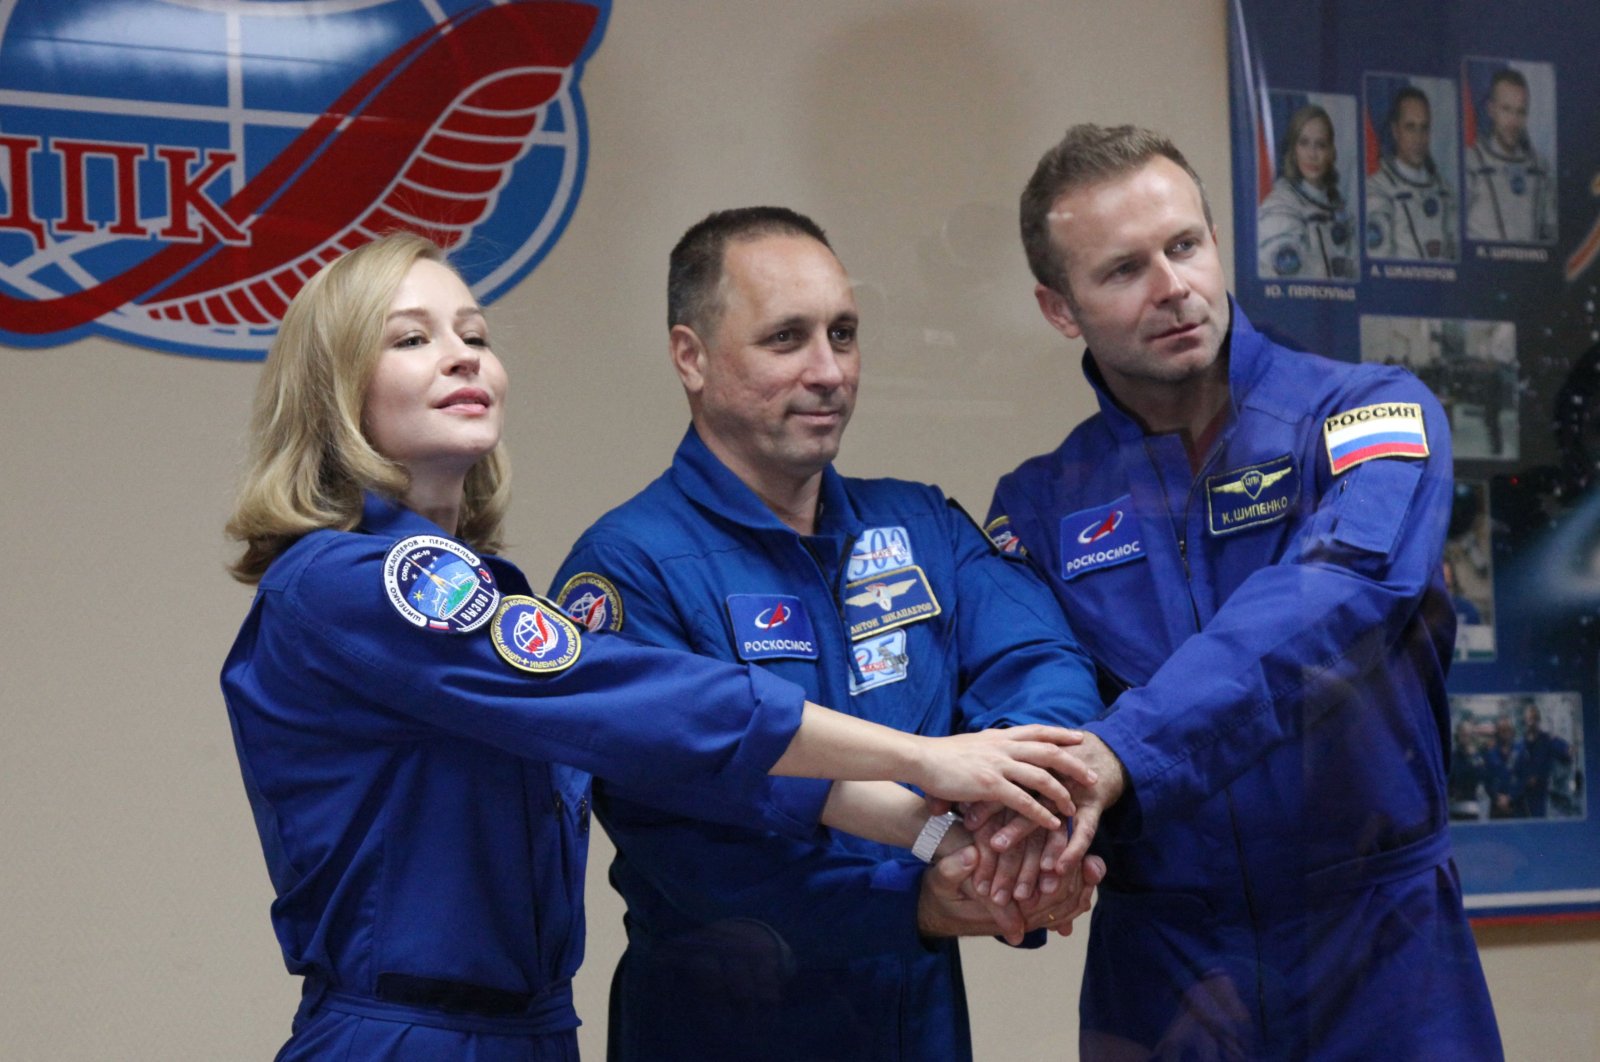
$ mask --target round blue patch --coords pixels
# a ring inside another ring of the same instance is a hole
[[[1509,180],[1509,185],[1511,192],[1519,197],[1526,193],[1527,183],[1524,173],[1519,169],[1512,171]]]
[[[389,601],[406,621],[428,630],[463,633],[479,628],[489,621],[500,598],[491,573],[478,556],[456,541],[441,536],[421,535],[407,538],[395,544],[386,555],[383,572],[384,588]]]
[[[1336,220],[1332,225],[1330,229],[1330,236],[1332,241],[1336,244],[1343,244],[1349,239],[1350,233],[1348,223],[1342,220]]]
[[[523,595],[511,595],[504,598],[490,631],[497,652],[506,662],[519,669],[535,673],[550,673],[565,670],[575,662],[581,650],[580,634],[576,626],[558,609],[534,598]]]
[[[567,581],[557,596],[557,605],[572,619],[590,631],[621,631],[623,624],[623,605],[621,596],[615,585],[604,577],[592,572],[580,572]]]
[[[1293,246],[1286,245],[1279,248],[1273,256],[1273,268],[1279,276],[1291,276],[1299,273],[1302,266],[1301,258],[1298,252]]]
[[[1439,199],[1435,196],[1429,195],[1423,201],[1423,211],[1426,217],[1432,218],[1438,215],[1441,208]]]
[[[1366,242],[1369,249],[1376,249],[1381,246],[1384,241],[1383,231],[1380,225],[1376,221],[1367,223],[1366,230]]]

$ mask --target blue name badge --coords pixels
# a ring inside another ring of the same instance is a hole
[[[905,630],[895,630],[855,643],[853,648],[854,672],[849,676],[850,694],[857,695],[880,686],[904,680],[908,674],[909,661],[906,648],[907,636]]]
[[[1137,522],[1133,517],[1130,493],[1107,504],[1079,511],[1062,518],[1060,525],[1061,578],[1071,579],[1088,572],[1145,558]]]
[[[844,595],[845,615],[850,638],[854,642],[866,637],[938,615],[941,608],[922,569],[914,565],[867,578],[846,583]]]
[[[1207,477],[1206,488],[1209,534],[1220,536],[1284,520],[1293,507],[1299,492],[1298,474],[1291,454],[1286,454],[1263,463]]]
[[[814,628],[799,597],[787,595],[757,594],[733,594],[725,599],[734,634],[736,655],[745,662],[779,658],[815,659],[819,656]]]

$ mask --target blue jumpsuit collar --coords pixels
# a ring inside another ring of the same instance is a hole
[[[455,539],[436,524],[396,500],[368,490],[363,497],[363,512],[359,528],[367,532],[392,535],[399,538],[420,534],[431,534]]]
[[[680,443],[668,474],[679,489],[699,506],[746,527],[795,534],[772,510],[709,449],[691,424]],[[819,494],[819,516],[816,533],[820,535],[840,534],[851,537],[860,532],[861,522],[843,482],[833,465],[823,468]]]

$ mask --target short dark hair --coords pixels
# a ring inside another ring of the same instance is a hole
[[[1041,284],[1068,295],[1064,252],[1053,245],[1048,221],[1053,204],[1066,192],[1116,178],[1137,170],[1159,156],[1178,164],[1195,183],[1200,192],[1206,223],[1212,225],[1212,212],[1200,177],[1172,141],[1159,133],[1129,125],[1108,128],[1085,122],[1069,128],[1061,141],[1044,153],[1020,197],[1020,233],[1031,271]]]
[[[1385,124],[1385,132],[1389,140],[1389,149],[1392,155],[1398,152],[1398,144],[1394,135],[1394,128],[1400,119],[1402,105],[1407,100],[1420,101],[1427,111],[1431,122],[1431,102],[1425,92],[1413,85],[1406,85],[1399,90],[1392,99]],[[1425,161],[1425,169],[1431,173],[1436,172],[1436,167],[1430,151]]]
[[[1411,85],[1406,85],[1399,90],[1392,99],[1385,124],[1386,129],[1391,131],[1400,118],[1400,113],[1403,102],[1409,99],[1420,101],[1428,111],[1431,118],[1431,102],[1426,94],[1421,89]]]
[[[667,296],[669,328],[681,324],[689,327],[705,338],[714,329],[721,312],[720,288],[727,245],[734,241],[748,241],[776,235],[804,236],[813,239],[832,250],[824,230],[809,217],[787,208],[772,206],[754,206],[714,212],[688,229],[670,252]]]
[[[1510,67],[1502,67],[1493,74],[1489,83],[1486,99],[1492,96],[1496,87],[1503,83],[1508,83],[1520,88],[1526,92],[1530,91],[1526,77],[1519,71]]]

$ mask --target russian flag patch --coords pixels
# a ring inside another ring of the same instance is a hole
[[[1370,405],[1341,412],[1325,420],[1323,430],[1332,473],[1336,475],[1365,461],[1385,457],[1426,457],[1429,453],[1422,410],[1419,403],[1396,402]]]

